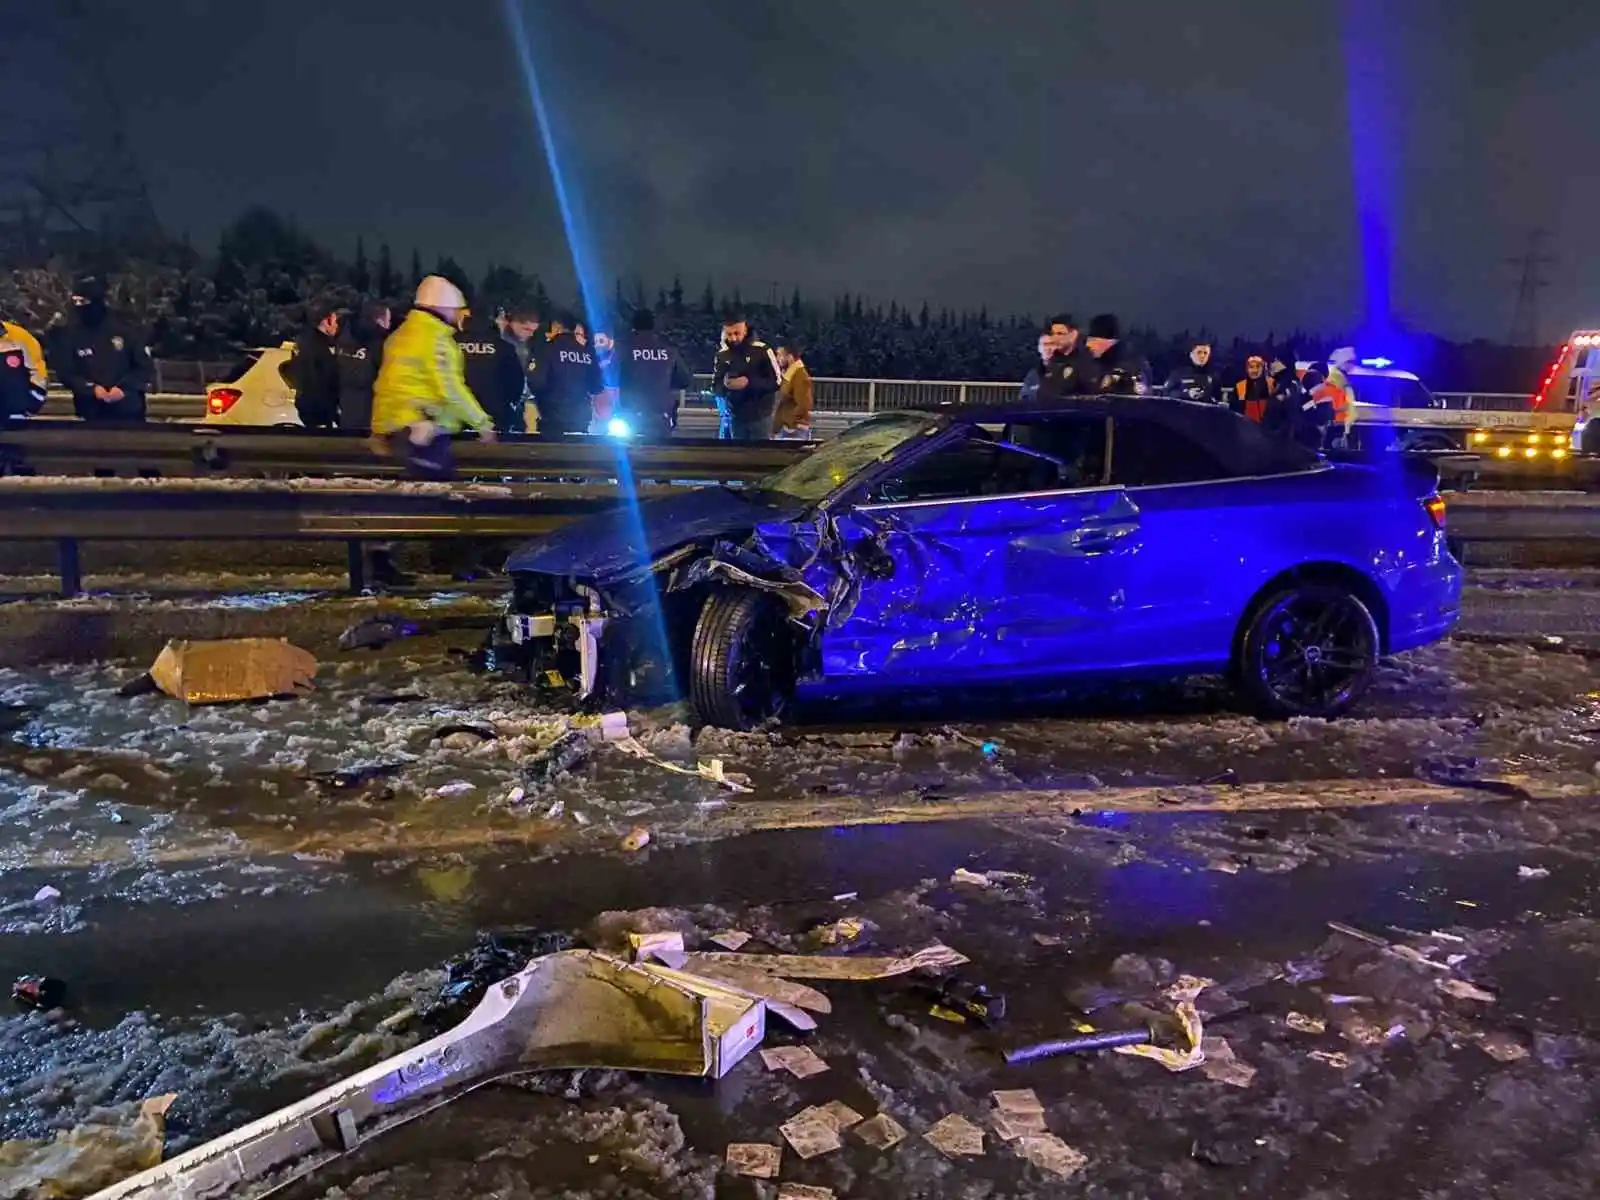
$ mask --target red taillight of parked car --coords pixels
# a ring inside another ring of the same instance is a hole
[[[207,398],[207,410],[210,415],[221,415],[227,413],[242,397],[242,393],[239,389],[224,387],[210,389]]]
[[[1442,531],[1446,526],[1446,505],[1444,499],[1435,493],[1424,500],[1424,506],[1437,528]]]

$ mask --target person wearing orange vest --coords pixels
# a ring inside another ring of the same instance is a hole
[[[1266,373],[1266,364],[1262,357],[1253,354],[1246,361],[1246,376],[1234,385],[1234,397],[1231,407],[1249,420],[1259,424],[1265,421],[1275,390],[1273,383]]]
[[[1311,449],[1320,451],[1324,448],[1328,429],[1332,422],[1334,396],[1338,389],[1330,388],[1323,373],[1314,367],[1307,369],[1300,382],[1304,397],[1295,416],[1295,440]]]
[[[1344,347],[1330,354],[1328,362],[1327,385],[1335,391],[1329,391],[1329,399],[1333,406],[1331,428],[1334,435],[1334,444],[1341,448],[1347,447],[1355,416],[1355,390],[1345,370],[1356,363],[1356,354],[1352,348]]]

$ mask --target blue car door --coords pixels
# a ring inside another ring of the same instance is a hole
[[[821,643],[824,676],[838,679],[883,674],[904,682],[920,677],[931,683],[1052,675],[1113,665],[1119,656],[1117,624],[1126,604],[1125,582],[1140,541],[1140,514],[1124,490],[1062,476],[1062,462],[1018,447],[978,438],[930,451],[937,461],[914,464],[905,487],[878,487],[836,518],[836,526],[858,568],[858,584],[828,618]]]

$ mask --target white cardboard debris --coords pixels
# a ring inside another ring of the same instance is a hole
[[[1030,1162],[1044,1170],[1061,1178],[1069,1178],[1082,1170],[1088,1163],[1087,1157],[1054,1135],[1046,1134],[1021,1138],[1015,1144],[1017,1151]]]
[[[751,934],[738,930],[729,930],[711,936],[709,940],[731,952],[737,952],[747,943],[751,940]]]
[[[853,1127],[852,1132],[866,1144],[878,1150],[887,1150],[904,1140],[908,1134],[907,1130],[886,1113],[880,1113]]]
[[[802,1046],[769,1047],[760,1051],[763,1062],[769,1071],[786,1070],[796,1077],[804,1079],[826,1072],[829,1068],[827,1063],[808,1047]]]
[[[1518,878],[1522,880],[1533,880],[1547,878],[1551,872],[1546,868],[1523,865],[1519,867]]]
[[[1205,1037],[1202,1041],[1203,1061],[1200,1071],[1206,1078],[1240,1088],[1249,1088],[1257,1073],[1257,1069],[1236,1057],[1230,1044],[1226,1039],[1215,1037]]]
[[[780,1131],[788,1143],[803,1160],[842,1149],[842,1143],[839,1132],[816,1108],[808,1108],[780,1126]]]
[[[683,935],[678,932],[667,931],[652,933],[629,933],[629,939],[635,961],[656,961],[679,971],[684,967],[687,957],[684,947]]]
[[[730,1174],[756,1178],[775,1179],[780,1171],[782,1148],[774,1144],[729,1144],[726,1154],[726,1164]]]
[[[982,1129],[958,1114],[949,1114],[933,1125],[924,1135],[925,1139],[947,1157],[980,1156],[984,1154],[984,1135]]]

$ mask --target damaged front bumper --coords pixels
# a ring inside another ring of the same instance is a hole
[[[587,612],[524,614],[510,612],[503,619],[503,630],[506,640],[547,683],[555,687],[570,687],[579,700],[587,700],[596,693],[600,679],[600,641],[609,619],[606,615]]]

